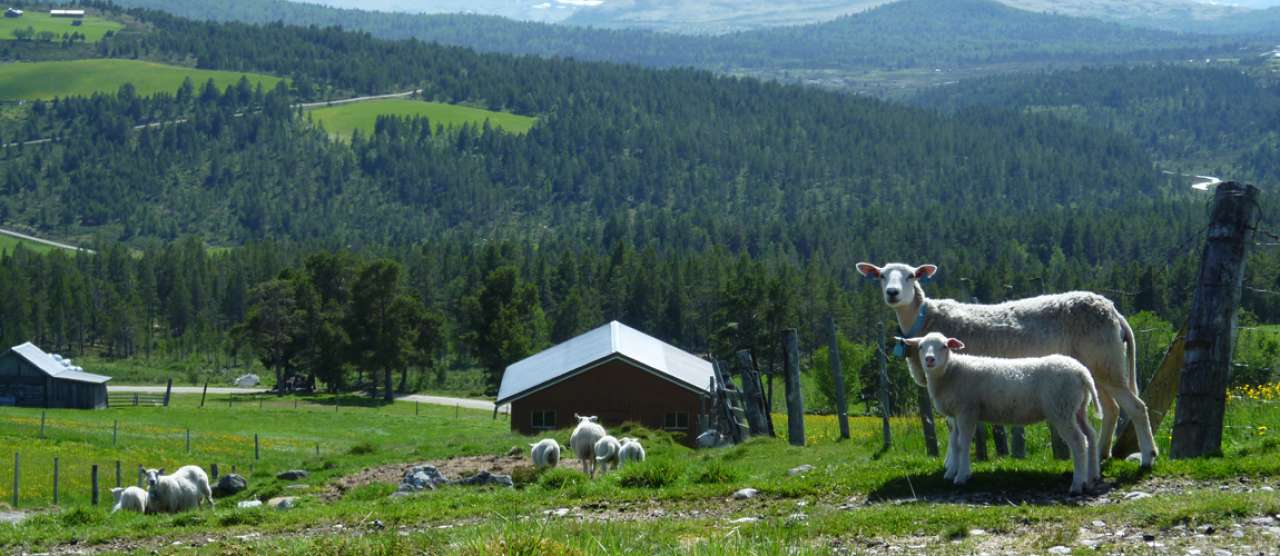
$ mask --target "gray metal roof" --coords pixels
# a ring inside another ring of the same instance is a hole
[[[713,371],[712,363],[616,321],[614,321],[510,365],[504,372],[496,403],[500,405],[534,392],[615,356],[625,357],[650,371],[689,389],[708,395]]]
[[[10,350],[27,360],[31,364],[52,377],[79,382],[94,383],[106,383],[111,377],[83,372],[69,368],[56,360],[50,355],[31,343],[26,342]]]

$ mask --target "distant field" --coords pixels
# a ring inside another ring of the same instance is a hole
[[[7,253],[12,252],[20,243],[25,248],[31,251],[39,253],[45,253],[51,251],[56,248],[48,245],[19,238],[4,234],[0,234],[0,253]]]
[[[28,100],[91,94],[95,92],[116,92],[124,83],[133,83],[139,95],[147,95],[162,91],[172,92],[177,90],[185,77],[190,76],[197,86],[211,78],[221,87],[236,82],[243,75],[266,88],[274,87],[280,78],[266,75],[188,68],[133,60],[111,59],[91,59],[70,61],[0,64],[0,99],[11,100],[23,99]]]
[[[385,99],[318,108],[311,111],[311,116],[315,122],[323,124],[328,132],[340,138],[348,138],[356,128],[367,134],[372,132],[378,115],[390,115],[403,117],[416,116],[425,116],[435,125],[454,127],[467,123],[481,124],[487,119],[494,126],[512,133],[525,133],[535,124],[536,118],[457,105],[405,99]]]
[[[96,42],[102,39],[107,31],[118,31],[124,27],[121,23],[94,16],[85,16],[80,26],[72,26],[73,19],[51,17],[44,11],[28,10],[24,16],[19,18],[0,18],[0,40],[15,40],[13,30],[32,28],[37,34],[44,31],[51,31],[57,35],[55,41],[59,41],[64,33],[78,32],[86,36],[88,42]]]

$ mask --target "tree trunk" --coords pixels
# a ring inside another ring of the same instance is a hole
[[[393,370],[389,367],[384,370],[384,390],[383,397],[384,401],[390,402],[394,400],[392,385],[393,381]]]
[[[1201,263],[1197,288],[1190,312],[1188,333],[1185,342],[1184,365],[1181,372],[1170,457],[1181,458],[1221,455],[1221,442],[1227,390],[1234,345],[1233,338],[1248,248],[1257,219],[1259,190],[1255,187],[1227,181],[1219,185],[1216,191],[1207,241]]]

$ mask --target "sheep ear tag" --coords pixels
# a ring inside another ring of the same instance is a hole
[[[906,358],[906,347],[905,343],[901,342],[897,342],[895,346],[894,345],[893,355],[898,358]]]

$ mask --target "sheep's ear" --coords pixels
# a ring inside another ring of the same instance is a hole
[[[915,269],[914,276],[918,279],[932,278],[939,268],[935,265],[929,264],[919,266]]]
[[[881,269],[873,264],[865,262],[860,262],[856,264],[856,268],[864,277],[871,278],[880,278],[882,273]]]
[[[920,346],[921,338],[906,338],[896,337],[895,339],[903,344],[913,348]]]
[[[955,338],[949,338],[946,345],[951,350],[956,351],[965,350],[965,344],[961,341]]]

